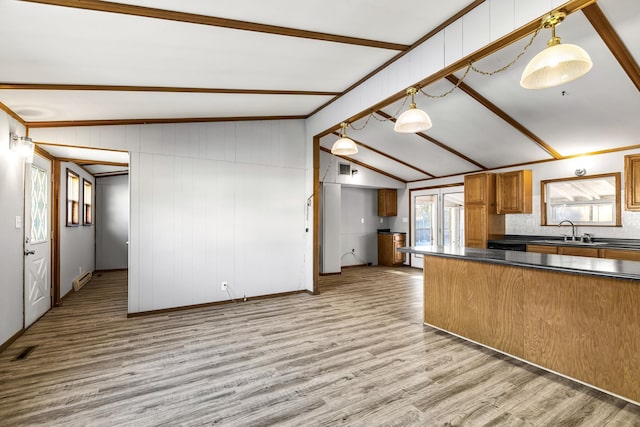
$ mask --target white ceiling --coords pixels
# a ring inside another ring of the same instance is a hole
[[[0,0],[0,85],[14,85],[0,89],[0,101],[28,123],[70,121],[255,117],[307,116],[471,4],[472,0],[410,0],[399,2],[372,0],[289,0],[216,2],[161,0],[122,1],[118,3],[280,27],[276,33],[291,29],[317,33],[308,38],[200,24],[12,0]],[[544,47],[550,32],[543,31],[523,58],[507,71],[491,77],[470,73],[463,82],[510,118],[511,124],[460,89],[440,100],[417,96],[417,104],[431,115],[434,126],[422,135],[395,134],[392,122],[370,119],[364,131],[349,130],[349,136],[363,144],[353,159],[406,182],[553,158],[538,143],[542,141],[563,156],[638,144],[636,135],[640,134],[640,100],[639,91],[582,12],[573,13],[556,31],[564,43],[574,43],[589,51],[595,66],[587,76],[561,87],[535,91],[519,88],[519,77],[527,61]],[[640,3],[636,0],[598,0],[596,5],[610,22],[637,65],[640,54]],[[513,59],[527,41],[527,37],[477,63],[478,68],[496,69]],[[81,150],[59,153],[61,157],[96,161],[93,170],[108,174],[109,163],[115,163],[103,149],[93,153]],[[325,34],[404,45],[393,49],[322,40]],[[424,89],[434,95],[448,90],[453,84],[443,79]],[[57,86],[48,90],[19,87],[28,84],[63,85],[90,85],[86,88]],[[328,150],[337,137],[331,134],[321,139],[321,146]],[[382,108],[387,114],[395,115],[403,101]],[[366,118],[352,124],[358,129]],[[515,122],[530,132],[524,134]]]

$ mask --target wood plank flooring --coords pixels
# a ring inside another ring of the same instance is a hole
[[[213,425],[236,426],[380,426],[640,426],[639,407],[422,325],[422,271],[408,268],[366,267],[344,269],[342,275],[322,277],[319,296],[303,294],[126,319],[126,272],[104,272],[40,320],[0,355],[0,426],[190,426]],[[12,361],[26,346],[38,346],[23,360]]]

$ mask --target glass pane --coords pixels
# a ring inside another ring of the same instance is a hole
[[[417,196],[415,199],[415,234],[416,232],[415,243],[416,246],[431,245],[436,245],[436,211],[437,196],[433,195],[429,195],[425,196]]]
[[[45,171],[33,165],[31,167],[31,242],[41,242],[47,240],[48,194],[47,175]]]
[[[572,179],[546,183],[545,189],[547,208],[547,225],[556,225],[565,219],[581,225],[615,225],[617,201],[616,200],[617,190],[616,177],[612,175],[604,177]]]
[[[444,206],[443,225],[443,244],[449,246],[464,246],[464,192],[459,193],[450,193],[444,194],[443,201]]]

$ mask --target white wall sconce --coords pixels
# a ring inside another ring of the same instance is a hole
[[[24,159],[28,163],[33,163],[34,149],[35,147],[33,143],[31,138],[11,134],[9,144],[10,149],[16,153]]]

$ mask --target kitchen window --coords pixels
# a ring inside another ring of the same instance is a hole
[[[621,226],[620,193],[620,173],[597,175],[557,179],[541,181],[541,213],[542,225],[557,225],[564,220],[571,220],[575,225],[588,226]]]

